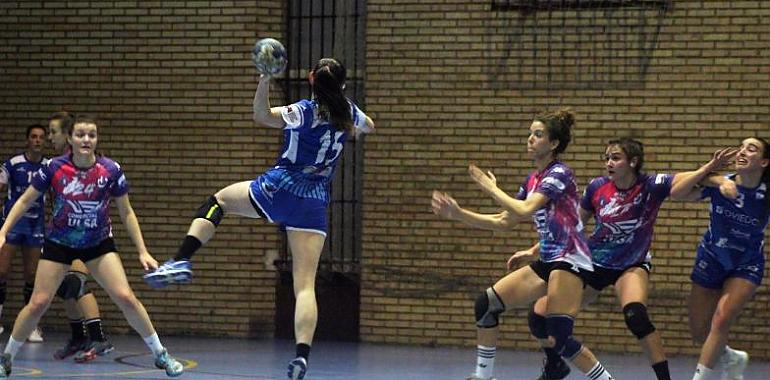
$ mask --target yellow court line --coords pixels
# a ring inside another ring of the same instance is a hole
[[[90,377],[115,376],[126,376],[156,372],[162,370],[154,368],[152,369],[148,369],[128,371],[107,372],[93,373],[56,374],[53,376],[66,378],[67,377],[81,377],[86,378]],[[37,368],[13,367],[13,376],[40,376],[44,374],[43,370]],[[198,366],[198,362],[186,359],[176,358],[178,361],[182,362],[185,370],[196,368]],[[124,356],[121,358],[143,356],[147,354],[141,354],[139,355],[130,355]],[[20,374],[15,371],[19,369],[25,370],[29,371]]]

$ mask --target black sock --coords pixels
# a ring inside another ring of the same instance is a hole
[[[34,289],[34,282],[30,283],[29,282],[25,282],[23,290],[24,300],[25,305],[28,304],[31,298],[32,293]]]
[[[176,255],[174,258],[175,261],[185,260],[189,261],[193,255],[202,245],[201,241],[195,237],[191,235],[187,235],[184,239],[182,245],[180,246]]]
[[[302,343],[300,343],[296,345],[296,357],[301,357],[308,361],[308,359],[310,351],[310,345]]]
[[[74,341],[81,341],[86,339],[86,334],[84,325],[84,321],[82,318],[77,320],[70,320],[69,322],[71,329],[71,339]]]
[[[668,361],[662,361],[651,366],[656,374],[658,380],[671,380],[670,373],[669,375],[669,370]]]
[[[560,355],[552,348],[542,348],[542,349],[546,355],[546,366],[552,367],[553,366],[558,365],[561,361],[562,360]]]
[[[102,342],[106,340],[102,329],[101,318],[93,318],[85,321],[85,325],[88,331],[88,335],[92,341],[97,341]]]
[[[0,304],[4,304],[6,300],[7,294],[7,282],[3,281],[4,282],[0,282]]]

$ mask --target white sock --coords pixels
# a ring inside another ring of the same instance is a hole
[[[482,379],[488,379],[492,377],[494,370],[494,363],[496,351],[496,347],[490,347],[479,345],[477,347],[477,357],[476,376]]]
[[[152,352],[154,356],[160,355],[165,349],[161,343],[157,333],[153,333],[152,335],[142,338],[148,347]]]
[[[712,376],[715,372],[714,370],[709,368],[702,364],[698,363],[696,369],[695,373],[692,380],[708,380],[712,378]]]
[[[596,365],[590,370],[585,374],[589,379],[594,380],[614,380],[610,374],[601,364],[601,363],[597,361]]]
[[[4,353],[7,353],[11,355],[11,359],[13,360],[21,348],[24,344],[24,340],[20,341],[22,342],[17,341],[11,336],[9,339],[4,351]]]

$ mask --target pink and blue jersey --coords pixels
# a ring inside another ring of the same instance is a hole
[[[111,221],[109,215],[110,198],[124,196],[128,191],[128,184],[121,168],[116,162],[108,158],[98,156],[94,165],[89,168],[81,169],[74,165],[71,154],[54,158],[45,165],[33,176],[32,185],[37,191],[44,192],[53,187],[53,215],[47,231],[47,239],[70,248],[81,249],[93,247],[112,236]]]
[[[641,174],[629,189],[619,190],[608,177],[598,177],[591,181],[586,189],[580,204],[583,209],[594,214],[596,225],[588,241],[594,265],[609,269],[622,270],[651,260],[650,248],[652,240],[654,224],[663,201],[669,196],[674,176],[666,174],[649,175]]]
[[[3,163],[0,169],[0,184],[7,184],[7,198],[4,204],[3,211],[3,218],[7,216],[13,206],[16,202],[26,190],[31,183],[33,175],[44,165],[49,161],[44,157],[41,162],[33,162],[29,161],[24,153],[13,156]],[[23,218],[34,219],[36,223],[44,223],[44,197],[42,194],[38,199],[27,211]]]
[[[578,214],[578,204],[577,185],[572,170],[561,162],[554,161],[541,172],[535,172],[530,174],[516,196],[520,200],[525,200],[529,195],[537,192],[543,194],[550,200],[533,214],[533,219],[540,238],[540,259],[544,262],[564,261],[585,270],[592,271],[591,255],[582,232],[583,227]]]
[[[269,183],[273,191],[284,190],[299,197],[317,199],[329,203],[329,185],[347,137],[346,131],[334,128],[321,114],[318,103],[313,100],[306,99],[282,108],[281,113],[285,125],[282,152],[274,167],[265,173],[262,178]],[[366,124],[365,114],[354,104],[349,102],[353,123],[356,130],[366,133],[370,131]]]
[[[730,270],[745,263],[760,261],[764,263],[763,249],[764,241],[764,231],[767,227],[769,218],[764,198],[768,197],[766,184],[762,183],[757,187],[752,189],[737,185],[738,193],[737,199],[730,199],[723,196],[717,188],[706,187],[702,191],[702,197],[711,199],[711,214],[709,227],[700,243],[700,247],[705,253],[719,261],[725,270]],[[727,177],[734,181],[734,174]]]

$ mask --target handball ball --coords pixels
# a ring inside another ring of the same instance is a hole
[[[286,50],[282,44],[277,40],[270,38],[265,38],[257,41],[252,51],[252,60],[258,73],[270,76],[277,75],[283,72],[287,63],[287,55]]]

